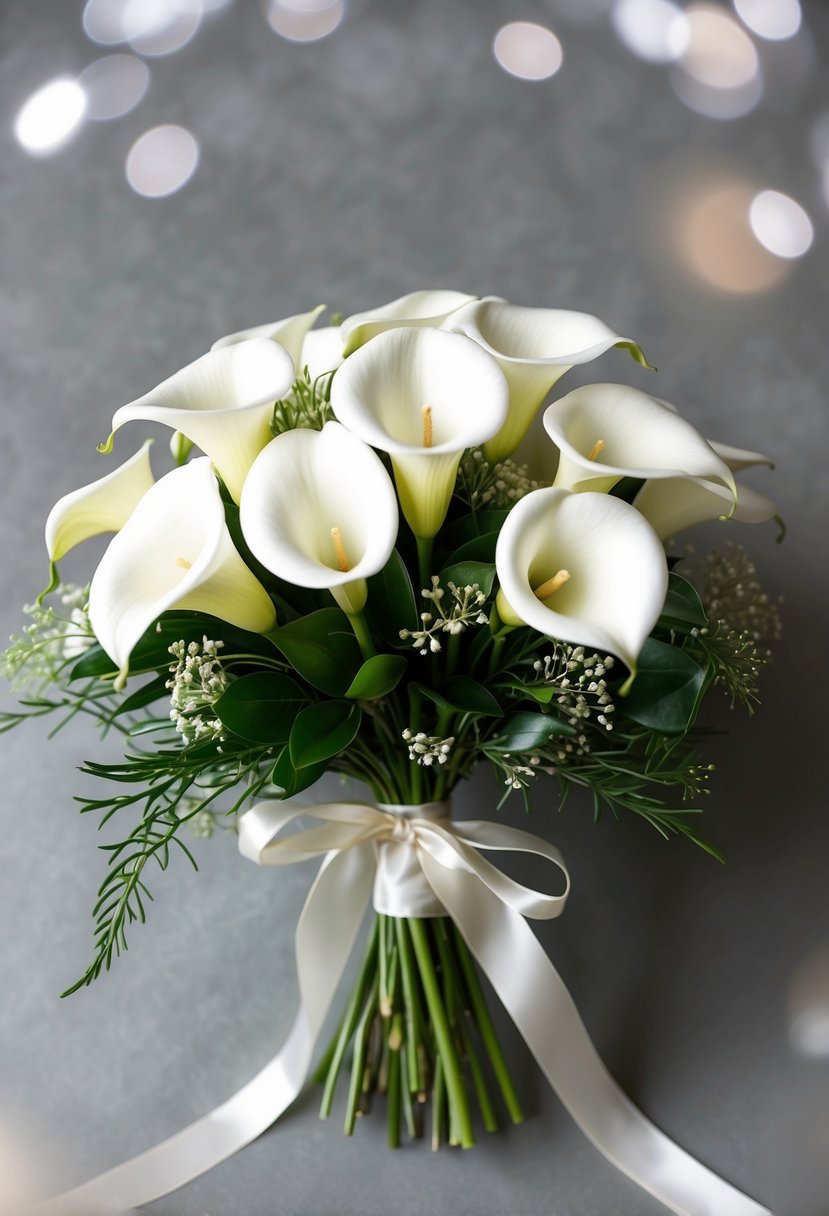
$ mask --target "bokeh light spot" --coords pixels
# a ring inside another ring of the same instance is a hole
[[[738,22],[718,6],[702,3],[690,5],[684,12],[687,28],[687,43],[672,71],[672,82],[675,92],[686,105],[705,116],[720,119],[734,119],[749,113],[761,99],[763,88],[759,57],[754,43]]]
[[[682,11],[670,0],[618,0],[612,12],[612,23],[618,36],[629,50],[644,60],[656,63],[666,63],[678,59],[686,49],[689,39],[688,23]]]
[[[135,141],[127,157],[125,169],[128,183],[137,194],[150,198],[159,198],[169,196],[179,190],[189,181],[196,169],[199,161],[199,145],[194,136],[182,126],[166,124],[148,130]]]
[[[536,81],[547,79],[555,75],[562,66],[563,54],[561,43],[551,29],[531,22],[518,21],[505,25],[497,32],[493,44],[493,53],[498,64],[508,73],[521,79]]]
[[[343,21],[345,14],[345,0],[281,0],[270,0],[267,12],[267,19],[272,29],[286,40],[296,42],[313,42],[324,38],[333,33]]]
[[[749,224],[749,213],[752,201],[757,193],[756,187],[746,181],[712,176],[707,180],[689,181],[678,191],[673,212],[675,249],[682,265],[707,287],[732,295],[746,295],[765,292],[779,285],[789,273],[790,265],[759,244]]]
[[[102,57],[89,65],[80,75],[79,82],[87,95],[87,118],[99,121],[115,119],[128,113],[136,107],[146,94],[150,77],[149,69],[143,61],[132,55],[116,53]]]
[[[795,259],[804,255],[811,246],[814,238],[814,230],[811,220],[803,208],[790,196],[774,190],[764,190],[755,195],[749,206],[749,222],[754,235],[763,247],[778,257],[786,259]]]
[[[85,116],[87,105],[86,93],[77,80],[67,77],[60,77],[46,84],[32,94],[19,110],[14,123],[14,133],[21,146],[32,155],[41,156],[50,155],[65,146],[78,131]]]
[[[757,35],[767,40],[780,41],[793,37],[799,30],[802,22],[802,14],[799,0],[733,0],[735,10],[745,25]]]

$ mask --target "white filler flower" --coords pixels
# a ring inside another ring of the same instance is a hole
[[[462,451],[483,442],[500,428],[507,413],[507,383],[496,362],[468,338],[432,329],[405,328],[379,334],[346,360],[332,380],[331,405],[337,418],[366,443],[390,454],[402,511],[416,536],[433,538],[443,522],[450,501]]]
[[[125,681],[131,652],[145,631],[165,612],[175,608],[204,612],[252,632],[267,632],[275,625],[275,612],[270,597],[245,564],[233,544],[225,520],[224,508],[216,478],[208,458],[200,458],[165,475],[148,491],[108,547],[92,579],[89,596],[89,615],[97,640],[120,669],[118,687]]]
[[[378,334],[390,329],[401,327],[438,327],[449,316],[462,306],[474,300],[474,296],[452,290],[436,289],[426,289],[407,294],[388,303],[370,310],[352,315],[343,321],[341,330],[346,356]]]
[[[498,536],[496,566],[500,587],[497,606],[501,620],[510,625],[525,624],[552,638],[577,643],[619,656],[634,674],[640,650],[662,610],[667,589],[667,565],[661,541],[639,512],[622,500],[598,493],[572,494],[552,487],[531,492],[512,508]]]
[[[391,480],[376,452],[337,422],[328,422],[321,431],[303,428],[281,433],[263,450],[250,471],[242,495],[240,518],[245,539],[255,557],[274,574],[295,585],[329,590],[346,613],[360,612],[366,600],[366,579],[386,565],[394,545],[398,527],[397,503]]]
[[[617,334],[598,318],[589,314],[567,310],[520,307],[492,297],[468,304],[445,321],[443,328],[468,336],[496,358],[507,378],[510,394],[508,419],[498,433],[485,444],[484,450],[490,463],[502,460],[517,448],[551,388],[572,366],[592,361],[613,346],[625,347],[642,366],[649,366],[640,347],[634,342]]]
[[[211,351],[185,367],[144,396],[118,409],[111,420],[113,433],[127,422],[141,420],[162,423],[183,434],[210,457],[235,501],[239,500],[244,479],[253,461],[271,437],[269,425],[274,403],[288,393],[294,381],[293,360],[277,342],[259,338]]]
[[[113,471],[98,480],[65,495],[54,505],[48,516],[45,529],[46,545],[51,562],[56,562],[82,541],[103,533],[120,531],[137,505],[154,483],[149,457],[149,449],[153,440],[147,440],[137,453]]]

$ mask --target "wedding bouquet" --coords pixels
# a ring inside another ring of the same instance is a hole
[[[32,622],[5,654],[5,670],[23,702],[0,726],[33,716],[86,714],[124,735],[127,753],[119,763],[88,761],[82,771],[111,784],[81,809],[125,823],[121,840],[105,846],[109,865],[96,905],[92,964],[69,992],[93,981],[126,945],[126,928],[144,918],[151,862],[165,870],[175,848],[192,861],[185,834],[209,835],[220,822],[238,827],[243,854],[265,864],[324,858],[297,937],[300,986],[309,1026],[296,1057],[309,1055],[373,889],[374,918],[351,997],[317,1070],[325,1115],[346,1069],[345,1131],[384,1094],[390,1144],[428,1129],[432,1144],[473,1144],[475,1118],[492,1130],[504,1111],[517,1123],[522,1111],[485,1002],[477,965],[481,964],[548,1072],[554,1071],[504,993],[528,981],[510,927],[561,912],[566,894],[539,893],[510,878],[483,856],[491,849],[533,852],[565,870],[552,846],[497,822],[452,823],[451,792],[484,760],[495,768],[507,799],[544,783],[563,799],[574,786],[590,790],[595,814],[636,815],[665,835],[684,835],[717,856],[696,825],[712,767],[699,755],[701,705],[715,685],[751,710],[778,618],[745,553],[733,544],[700,559],[666,543],[680,531],[707,520],[775,519],[775,505],[734,475],[769,458],[703,438],[673,406],[636,388],[608,383],[579,387],[548,404],[527,466],[515,455],[560,376],[618,346],[648,368],[641,347],[586,313],[520,307],[450,291],[422,291],[318,329],[319,310],[224,337],[209,352],[113,415],[111,439],[128,423],[161,423],[172,430],[173,468],[155,480],[148,439],[124,464],[57,502],[45,525],[52,584],[30,611]],[[100,533],[115,533],[86,588],[60,584],[56,566],[73,547]],[[361,781],[370,799],[311,808],[292,801],[328,771]],[[302,813],[317,826],[284,831]],[[542,1001],[534,1016],[557,1021]]]

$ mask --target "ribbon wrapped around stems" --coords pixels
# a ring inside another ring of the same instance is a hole
[[[597,1054],[568,991],[528,924],[526,919],[552,919],[563,912],[569,889],[567,870],[558,850],[537,836],[503,825],[482,821],[451,822],[448,802],[408,806],[338,803],[309,807],[277,802],[257,805],[240,818],[240,851],[260,865],[285,865],[322,856],[323,860],[297,923],[295,946],[301,1004],[292,1029],[280,1052],[252,1081],[221,1106],[152,1149],[34,1209],[40,1216],[113,1216],[163,1197],[225,1160],[262,1134],[298,1096],[308,1075],[314,1048],[370,902],[382,913],[403,917],[450,916],[560,1099],[586,1136],[616,1167],[678,1216],[771,1216],[770,1211],[724,1181],[661,1133],[618,1088]],[[482,855],[488,851],[526,852],[548,861],[565,876],[564,892],[553,896],[513,881]],[[283,835],[284,830],[303,814],[319,820],[318,827]]]

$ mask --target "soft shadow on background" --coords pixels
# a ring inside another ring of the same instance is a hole
[[[825,1216],[829,1179],[829,942],[826,805],[827,233],[829,214],[829,12],[824,4],[779,0],[673,5],[666,0],[370,1],[255,0],[5,0],[0,11],[0,345],[2,432],[0,632],[7,636],[46,577],[41,524],[57,496],[100,475],[111,413],[205,351],[217,336],[323,303],[348,314],[422,286],[447,286],[522,303],[593,311],[644,346],[657,376],[611,350],[581,380],[623,379],[675,402],[704,435],[774,455],[778,470],[746,477],[777,500],[790,531],[778,547],[773,526],[729,530],[756,557],[771,595],[783,597],[784,637],[763,683],[764,706],[753,723],[723,706],[711,752],[719,770],[706,810],[707,832],[728,856],[724,868],[682,841],[664,842],[636,821],[592,823],[588,805],[537,794],[531,827],[557,841],[574,873],[574,894],[565,919],[542,934],[610,1068],[641,1108],[690,1151],[783,1216]],[[0,1177],[28,1169],[56,1187],[80,1180],[171,1133],[231,1094],[275,1052],[293,1017],[292,930],[311,872],[250,873],[229,835],[194,845],[203,869],[157,876],[149,925],[131,934],[129,957],[92,988],[61,1004],[56,995],[86,967],[91,940],[89,910],[104,867],[93,822],[79,819],[71,797],[82,788],[76,765],[103,747],[76,722],[47,746],[42,723],[0,739],[3,787],[0,845],[0,1076]],[[165,1216],[474,1213],[642,1216],[663,1211],[592,1151],[536,1075],[516,1035],[506,1029],[532,1116],[471,1154],[384,1149],[384,1129],[366,1120],[353,1144],[318,1119],[312,1094],[255,1146],[151,1210]],[[490,813],[496,791],[484,774],[460,801],[461,812]],[[88,552],[63,572],[83,581]]]

